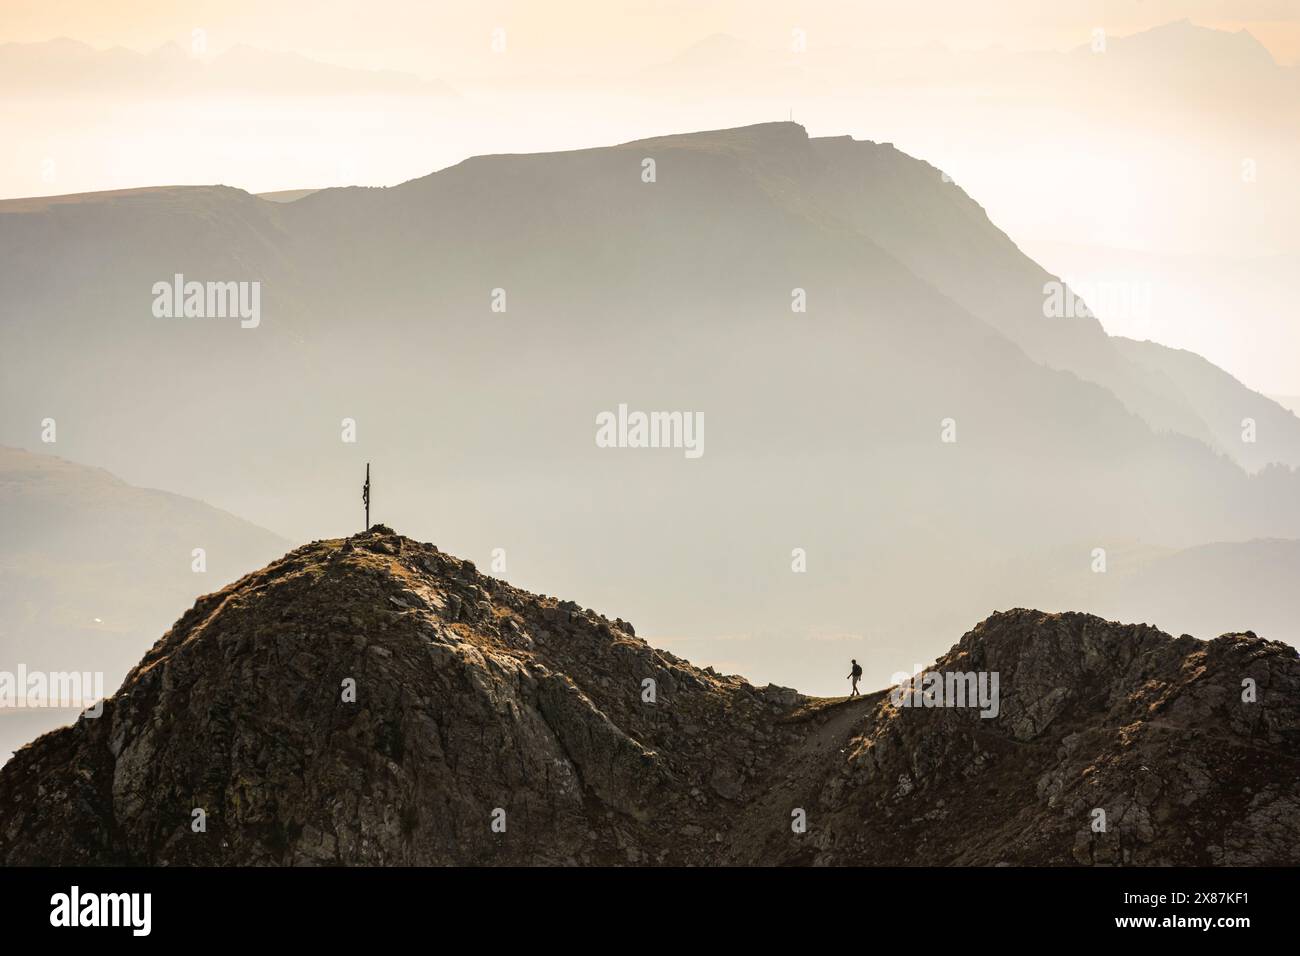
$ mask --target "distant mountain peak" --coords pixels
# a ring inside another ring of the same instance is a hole
[[[1111,40],[1110,45],[1115,49],[1133,55],[1148,55],[1186,58],[1182,65],[1187,68],[1208,67],[1226,58],[1232,62],[1276,66],[1276,61],[1266,47],[1247,29],[1228,31],[1196,24],[1190,19],[1184,18]]]
[[[624,147],[719,146],[734,148],[759,150],[806,144],[810,138],[804,125],[786,119],[738,127],[680,133],[648,138],[621,144],[620,148]]]

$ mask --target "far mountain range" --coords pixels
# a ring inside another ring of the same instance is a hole
[[[86,618],[90,591],[132,567],[122,593],[153,592],[137,633],[153,633],[197,592],[188,555],[202,545],[226,579],[259,566],[287,539],[304,540],[359,530],[359,485],[366,461],[375,469],[375,517],[455,550],[527,587],[621,609],[655,642],[719,667],[824,693],[837,686],[850,653],[864,662],[869,686],[936,656],[973,621],[1010,606],[1085,611],[1203,637],[1239,630],[1296,643],[1294,581],[1300,562],[1300,418],[1193,353],[1108,335],[1094,317],[1044,315],[1045,291],[1060,280],[1027,257],[950,175],[885,143],[812,136],[786,121],[559,153],[481,156],[391,188],[338,188],[272,202],[226,186],[165,187],[0,202],[1,443],[99,465],[129,482],[200,499],[276,534],[203,511],[226,534],[174,521],[175,498],[100,497],[93,506],[115,532],[80,520],[47,537],[38,523],[4,543],[6,568],[47,568],[53,586],[27,617]],[[597,448],[595,419],[622,405],[703,414],[707,452],[696,461],[664,449]],[[262,320],[161,318],[151,313],[152,287],[179,274],[198,282],[260,282]],[[25,489],[63,480],[77,509],[101,483],[13,454]],[[37,633],[2,645],[5,658],[32,660]],[[169,536],[139,565],[125,557],[166,528]],[[122,672],[146,646],[138,643],[108,664]],[[57,421],[57,443],[39,443],[43,420]],[[27,510],[7,486],[5,512]]]

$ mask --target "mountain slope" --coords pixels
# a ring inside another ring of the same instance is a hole
[[[31,670],[103,672],[110,691],[175,613],[198,594],[232,580],[285,551],[288,543],[267,531],[203,503],[161,491],[133,487],[106,472],[49,456],[0,446],[0,622],[0,670],[13,672],[20,663]],[[0,713],[0,760],[36,734],[76,716],[46,710]],[[195,548],[204,549],[204,571],[194,571]]]
[[[1042,270],[1021,255],[975,203],[930,167],[886,145],[812,139],[795,123],[768,123],[560,153],[482,156],[388,189],[326,189],[284,205],[218,186],[0,205],[0,348],[12,359],[0,384],[0,434],[20,443],[55,408],[69,453],[134,480],[196,496],[294,536],[348,533],[354,479],[371,460],[381,469],[383,513],[468,555],[509,551],[512,577],[532,587],[630,609],[652,633],[694,642],[692,654],[828,691],[843,654],[827,637],[856,634],[885,660],[874,680],[944,649],[953,633],[999,606],[1044,606],[1046,576],[1034,558],[1069,545],[1087,554],[1120,538],[1171,548],[1260,537],[1300,538],[1300,477],[1285,469],[1250,474],[1212,445],[1207,401],[1187,401],[1167,376],[1143,375],[1091,321],[1063,322],[1042,317]],[[593,421],[619,407],[701,413],[709,424],[703,457],[687,461],[677,449],[596,448]],[[151,285],[180,273],[195,281],[261,281],[262,322],[154,318]],[[1283,423],[1263,430],[1252,455],[1273,456]],[[790,639],[808,643],[792,673],[783,661]],[[811,556],[807,575],[790,571],[795,547]],[[356,423],[357,442],[340,441],[344,420]],[[655,181],[643,181],[644,160],[655,159]],[[1030,573],[1004,574],[1014,558]]]
[[[0,626],[5,656],[51,667],[104,667],[106,660],[80,646],[68,660],[51,654],[53,634],[66,628],[91,630],[93,617],[103,622],[96,630],[105,636],[156,631],[175,608],[216,583],[228,582],[285,550],[287,541],[207,504],[164,492],[133,487],[102,470],[12,448],[0,448],[0,513],[6,533],[0,547],[5,616]],[[195,573],[193,549],[203,548],[206,571]],[[18,646],[24,635],[40,638],[40,645]],[[133,662],[142,645],[127,650]]]
[[[970,196],[935,168],[885,145],[832,136],[810,141],[826,164],[805,188],[823,193],[825,203],[849,220],[856,231],[871,238],[935,288],[999,330],[1037,360],[1104,386],[1156,431],[1172,431],[1198,439],[1253,470],[1271,462],[1300,465],[1300,420],[1291,421],[1273,401],[1251,390],[1197,355],[1174,353],[1162,363],[1153,342],[1140,351],[1131,340],[1109,336],[1088,309],[1100,307],[1081,298],[1072,311],[1049,315],[1057,306],[1049,301],[1049,288],[1065,289],[1066,284],[1025,255]],[[1241,408],[1267,417],[1275,424],[1263,446],[1243,447],[1238,438]],[[1235,431],[1224,424],[1237,414]],[[1205,369],[1189,368],[1193,361]]]
[[[1186,405],[1198,415],[1212,435],[1211,443],[1251,470],[1257,470],[1274,463],[1300,464],[1300,417],[1274,399],[1248,389],[1232,376],[1195,353],[1166,347],[1154,342],[1115,337],[1111,339],[1119,351],[1138,367],[1148,381],[1168,381],[1184,398]],[[1255,422],[1251,441],[1245,440],[1247,418]]]
[[[194,605],[137,666],[101,716],[39,739],[0,771],[0,860],[6,863],[276,864],[613,863],[1297,863],[1300,662],[1294,649],[1244,634],[1206,643],[1088,617],[1019,611],[996,615],[972,631],[938,663],[939,669],[996,670],[1002,675],[998,716],[988,720],[972,710],[894,708],[884,692],[854,700],[825,701],[697,668],[636,638],[630,625],[487,578],[467,563],[378,527],[351,539],[316,542]],[[1260,687],[1257,704],[1238,699],[1245,676]],[[1107,832],[1091,833],[1092,809],[1107,810]],[[807,832],[790,830],[797,810],[807,814]],[[196,808],[205,811],[206,833],[192,828]]]

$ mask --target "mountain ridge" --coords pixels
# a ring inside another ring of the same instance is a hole
[[[475,159],[394,188],[327,190],[281,205],[230,189],[57,205],[47,213],[0,216],[0,349],[15,357],[0,389],[12,444],[56,407],[70,455],[221,506],[297,538],[347,531],[340,509],[365,461],[384,460],[386,508],[413,533],[481,557],[508,545],[516,572],[539,588],[630,608],[655,633],[699,638],[714,661],[739,653],[750,674],[782,655],[788,635],[861,634],[866,616],[901,657],[918,641],[931,658],[948,636],[999,607],[1092,608],[1084,592],[1113,580],[1091,572],[1092,552],[1135,537],[1153,547],[1188,548],[1207,541],[1300,536],[1294,467],[1250,470],[1262,462],[1300,460],[1300,419],[1261,416],[1257,443],[1235,440],[1232,429],[1266,401],[1222,379],[1211,394],[1181,397],[1163,351],[1145,357],[1142,369],[1087,316],[1044,317],[1045,271],[1024,256],[971,197],[934,167],[880,143],[808,136],[796,123],[779,123],[615,147]],[[596,448],[591,422],[619,405],[699,411],[709,419],[709,452],[683,469],[652,450]],[[252,330],[231,319],[156,318],[149,289],[179,273],[192,280],[260,282],[263,321]],[[830,647],[812,647],[797,684],[824,690]],[[1236,620],[1254,619],[1228,576],[1217,592]],[[812,574],[790,573],[794,547],[814,557]],[[1123,619],[1153,620],[1141,602],[1114,610]],[[741,631],[754,640],[724,648],[710,636]],[[339,441],[343,421],[356,422],[358,442]],[[645,154],[658,161],[654,183],[642,179]],[[1047,577],[1071,584],[1049,602]],[[1008,576],[1002,568],[1024,558],[1027,572]],[[124,395],[112,390],[125,373],[135,385]]]
[[[97,719],[88,718],[26,746],[0,772],[0,859],[8,864],[867,864],[1297,863],[1300,660],[1294,648],[1241,633],[1206,642],[1084,615],[1015,610],[994,615],[963,636],[932,670],[999,673],[1001,691],[992,720],[967,707],[901,707],[888,689],[847,700],[819,699],[698,668],[637,638],[631,625],[568,602],[520,591],[453,557],[378,526],[363,534],[306,545],[194,605],[137,665]],[[1237,701],[1247,677],[1257,686],[1258,699]]]

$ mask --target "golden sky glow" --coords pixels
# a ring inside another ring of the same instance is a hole
[[[1135,32],[1184,17],[1226,30],[1248,29],[1281,63],[1292,64],[1300,57],[1300,5],[1284,0],[1152,0],[1139,4],[1098,0],[1004,0],[998,4],[943,0],[905,4],[871,1],[790,3],[741,0],[567,0],[547,3],[513,0],[453,3],[418,0],[373,0],[362,5],[328,0],[183,0],[161,4],[153,0],[6,0],[0,19],[0,42],[35,42],[65,35],[97,46],[120,45],[144,52],[168,42],[187,43],[193,29],[205,29],[215,52],[239,43],[308,53],[351,65],[405,70],[427,75],[500,70],[504,64],[489,51],[491,30],[502,25],[511,37],[513,67],[578,71],[654,62],[712,33],[724,32],[757,44],[780,46],[794,26],[808,31],[810,45],[839,44],[870,49],[940,43],[957,48],[1068,49],[1086,42],[1091,30],[1101,26],[1114,35]]]

